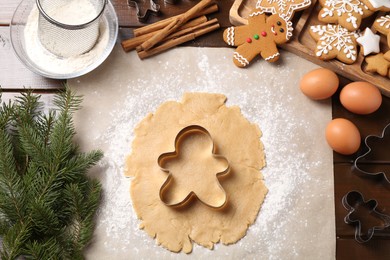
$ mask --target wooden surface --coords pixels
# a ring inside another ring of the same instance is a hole
[[[294,35],[289,42],[281,46],[283,48],[293,53],[321,66],[337,71],[341,75],[355,81],[368,81],[379,87],[383,94],[390,97],[390,78],[367,72],[365,72],[366,65],[361,47],[356,62],[350,65],[347,65],[335,59],[328,61],[323,61],[317,58],[314,53],[317,43],[310,35],[309,31],[311,26],[325,24],[317,20],[318,13],[321,8],[317,0],[312,0],[313,3],[311,7],[295,15],[293,21]],[[240,25],[246,23],[245,17],[246,19],[254,6],[255,7],[257,0],[236,0],[233,4],[232,8],[230,11],[230,20],[235,25]],[[376,17],[384,14],[379,12],[372,16],[363,20],[361,28],[370,27],[375,33],[375,29],[371,28]],[[380,34],[381,36],[381,51],[385,52],[389,49],[385,36]]]
[[[354,159],[365,150],[363,145],[357,154],[350,156],[342,156],[334,153],[335,196],[337,259],[390,259],[390,230],[386,230],[385,236],[376,237],[367,244],[359,244],[353,239],[354,228],[344,223],[343,220],[347,212],[341,205],[341,199],[349,190],[358,190],[362,192],[366,199],[377,199],[379,203],[379,208],[390,215],[390,185],[384,181],[376,178],[370,178],[357,173],[353,166]],[[6,92],[6,98],[11,97],[25,86],[39,89],[48,104],[50,99],[46,97],[55,92],[55,86],[62,86],[60,81],[49,81],[39,76],[31,74],[17,61],[9,44],[6,48],[0,50],[0,84]],[[380,110],[371,115],[361,116],[355,115],[345,110],[341,105],[336,94],[333,98],[333,118],[340,117],[349,119],[355,123],[361,132],[363,138],[372,134],[380,135],[384,126],[390,123],[390,98],[383,96],[383,103]],[[234,0],[223,0],[218,2],[221,11],[212,17],[217,16],[223,28],[216,32],[200,38],[193,42],[186,44],[194,46],[227,46],[223,43],[221,34],[224,28],[230,26],[229,17],[229,12]],[[141,25],[134,16],[134,11],[128,8],[125,0],[113,0],[118,15],[121,27],[119,34],[119,41],[132,35],[132,29]],[[15,0],[0,0],[0,36],[8,39],[8,25],[16,5]],[[198,2],[190,0],[182,0],[176,5],[162,5],[162,15],[157,18],[152,16],[152,20],[159,19],[182,12]],[[383,153],[389,153],[389,147],[383,147]],[[343,86],[351,81],[343,79],[341,85]],[[0,38],[0,48],[2,44]]]

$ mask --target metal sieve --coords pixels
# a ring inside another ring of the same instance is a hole
[[[93,48],[99,36],[99,22],[108,0],[35,0],[39,10],[38,37],[41,43],[47,50],[56,55],[64,58],[82,54]]]

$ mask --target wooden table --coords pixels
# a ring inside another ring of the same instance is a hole
[[[358,153],[350,156],[344,156],[334,153],[334,175],[335,185],[336,239],[337,244],[336,259],[390,259],[390,230],[385,231],[385,236],[375,237],[369,242],[365,244],[359,244],[354,239],[354,227],[345,224],[344,219],[346,212],[341,203],[342,198],[349,190],[358,190],[363,193],[366,199],[376,199],[379,204],[379,209],[390,216],[390,184],[379,178],[370,178],[359,174],[353,166],[354,159],[366,150],[363,144]],[[23,90],[24,87],[30,87],[42,94],[46,98],[62,87],[63,81],[45,79],[28,71],[17,59],[14,54],[9,39],[9,26],[13,12],[17,5],[17,0],[3,0],[0,4],[0,83],[6,96],[12,96]],[[369,135],[380,135],[384,127],[390,123],[390,98],[383,97],[383,104],[378,111],[370,115],[364,116],[355,115],[342,108],[337,95],[333,95],[333,118],[341,117],[349,119],[357,125],[363,138]],[[204,46],[213,47],[226,46],[221,37],[222,30],[230,25],[228,17],[230,8],[234,0],[219,1],[220,12],[209,17],[217,17],[221,23],[222,29],[200,38],[193,42],[186,44],[193,46]],[[118,42],[132,36],[132,28],[143,26],[136,19],[134,10],[128,6],[126,0],[112,0],[118,16],[120,27]],[[162,14],[158,17],[150,17],[149,22],[154,21],[183,12],[198,1],[182,0],[175,5],[162,5]],[[341,87],[350,82],[346,79],[341,79]],[[389,147],[382,147],[383,153],[389,153]]]

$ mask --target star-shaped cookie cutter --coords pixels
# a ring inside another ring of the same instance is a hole
[[[224,200],[221,204],[217,205],[211,205],[203,201],[192,191],[181,201],[176,203],[172,203],[168,202],[164,199],[164,191],[169,187],[172,182],[173,178],[172,173],[168,169],[164,168],[164,164],[166,160],[173,159],[178,157],[180,153],[180,145],[181,141],[190,135],[197,133],[201,133],[207,136],[211,140],[212,144],[212,151],[211,155],[218,160],[224,160],[226,163],[226,170],[216,173],[217,180],[218,179],[223,176],[226,176],[230,171],[230,166],[228,160],[223,156],[216,153],[216,147],[211,135],[206,129],[201,126],[197,125],[191,125],[182,129],[177,135],[174,142],[175,146],[175,151],[161,154],[158,158],[157,162],[161,170],[168,173],[168,177],[161,187],[159,192],[160,200],[166,205],[172,207],[181,207],[186,205],[194,199],[198,199],[201,203],[211,208],[216,209],[220,209],[224,207],[227,203],[228,199],[226,192],[223,188],[218,180],[217,181],[219,187],[223,192],[225,196]]]
[[[390,226],[390,216],[382,213],[376,210],[378,204],[377,201],[372,199],[368,201],[365,201],[363,196],[360,192],[356,191],[350,191],[343,197],[342,202],[344,208],[348,210],[348,213],[344,219],[344,222],[348,224],[352,224],[356,225],[355,230],[355,240],[360,243],[365,243],[372,239],[376,231],[380,231],[385,229]],[[378,226],[373,226],[368,229],[367,234],[362,234],[362,223],[360,218],[355,218],[351,216],[355,214],[359,214],[358,207],[364,207],[369,210],[364,212],[370,216],[381,220],[382,225]]]
[[[128,0],[128,4],[130,7],[134,7],[136,11],[136,14],[138,21],[143,23],[147,21],[148,17],[152,14],[155,15],[159,15],[160,11],[160,5],[158,4],[153,0],[146,0],[149,1],[149,8],[142,14],[141,15],[140,4],[137,2],[140,0]]]
[[[390,124],[386,125],[382,132],[383,133],[379,136],[373,135],[368,135],[365,139],[365,144],[368,149],[369,150],[365,153],[356,158],[354,162],[354,167],[361,172],[368,175],[375,176],[382,175],[387,182],[390,183],[390,172],[381,171],[379,172],[369,172],[359,167],[359,163],[360,164],[362,159],[363,159],[373,151],[368,142],[372,139],[378,139],[378,141],[385,141],[390,143]],[[374,163],[389,164],[390,164],[390,159],[387,161],[374,161]]]

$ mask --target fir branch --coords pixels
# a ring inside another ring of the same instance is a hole
[[[89,153],[80,153],[77,146],[73,141],[75,130],[72,117],[75,111],[80,108],[81,97],[76,95],[70,89],[66,88],[54,99],[54,104],[58,107],[56,111],[52,110],[45,114],[38,96],[29,91],[17,98],[15,102],[0,105],[0,235],[3,241],[3,246],[0,250],[0,254],[3,259],[13,259],[21,256],[30,259],[83,259],[82,251],[92,237],[94,226],[93,220],[100,201],[101,187],[98,182],[87,177],[86,173],[104,156],[101,151],[93,151]]]

